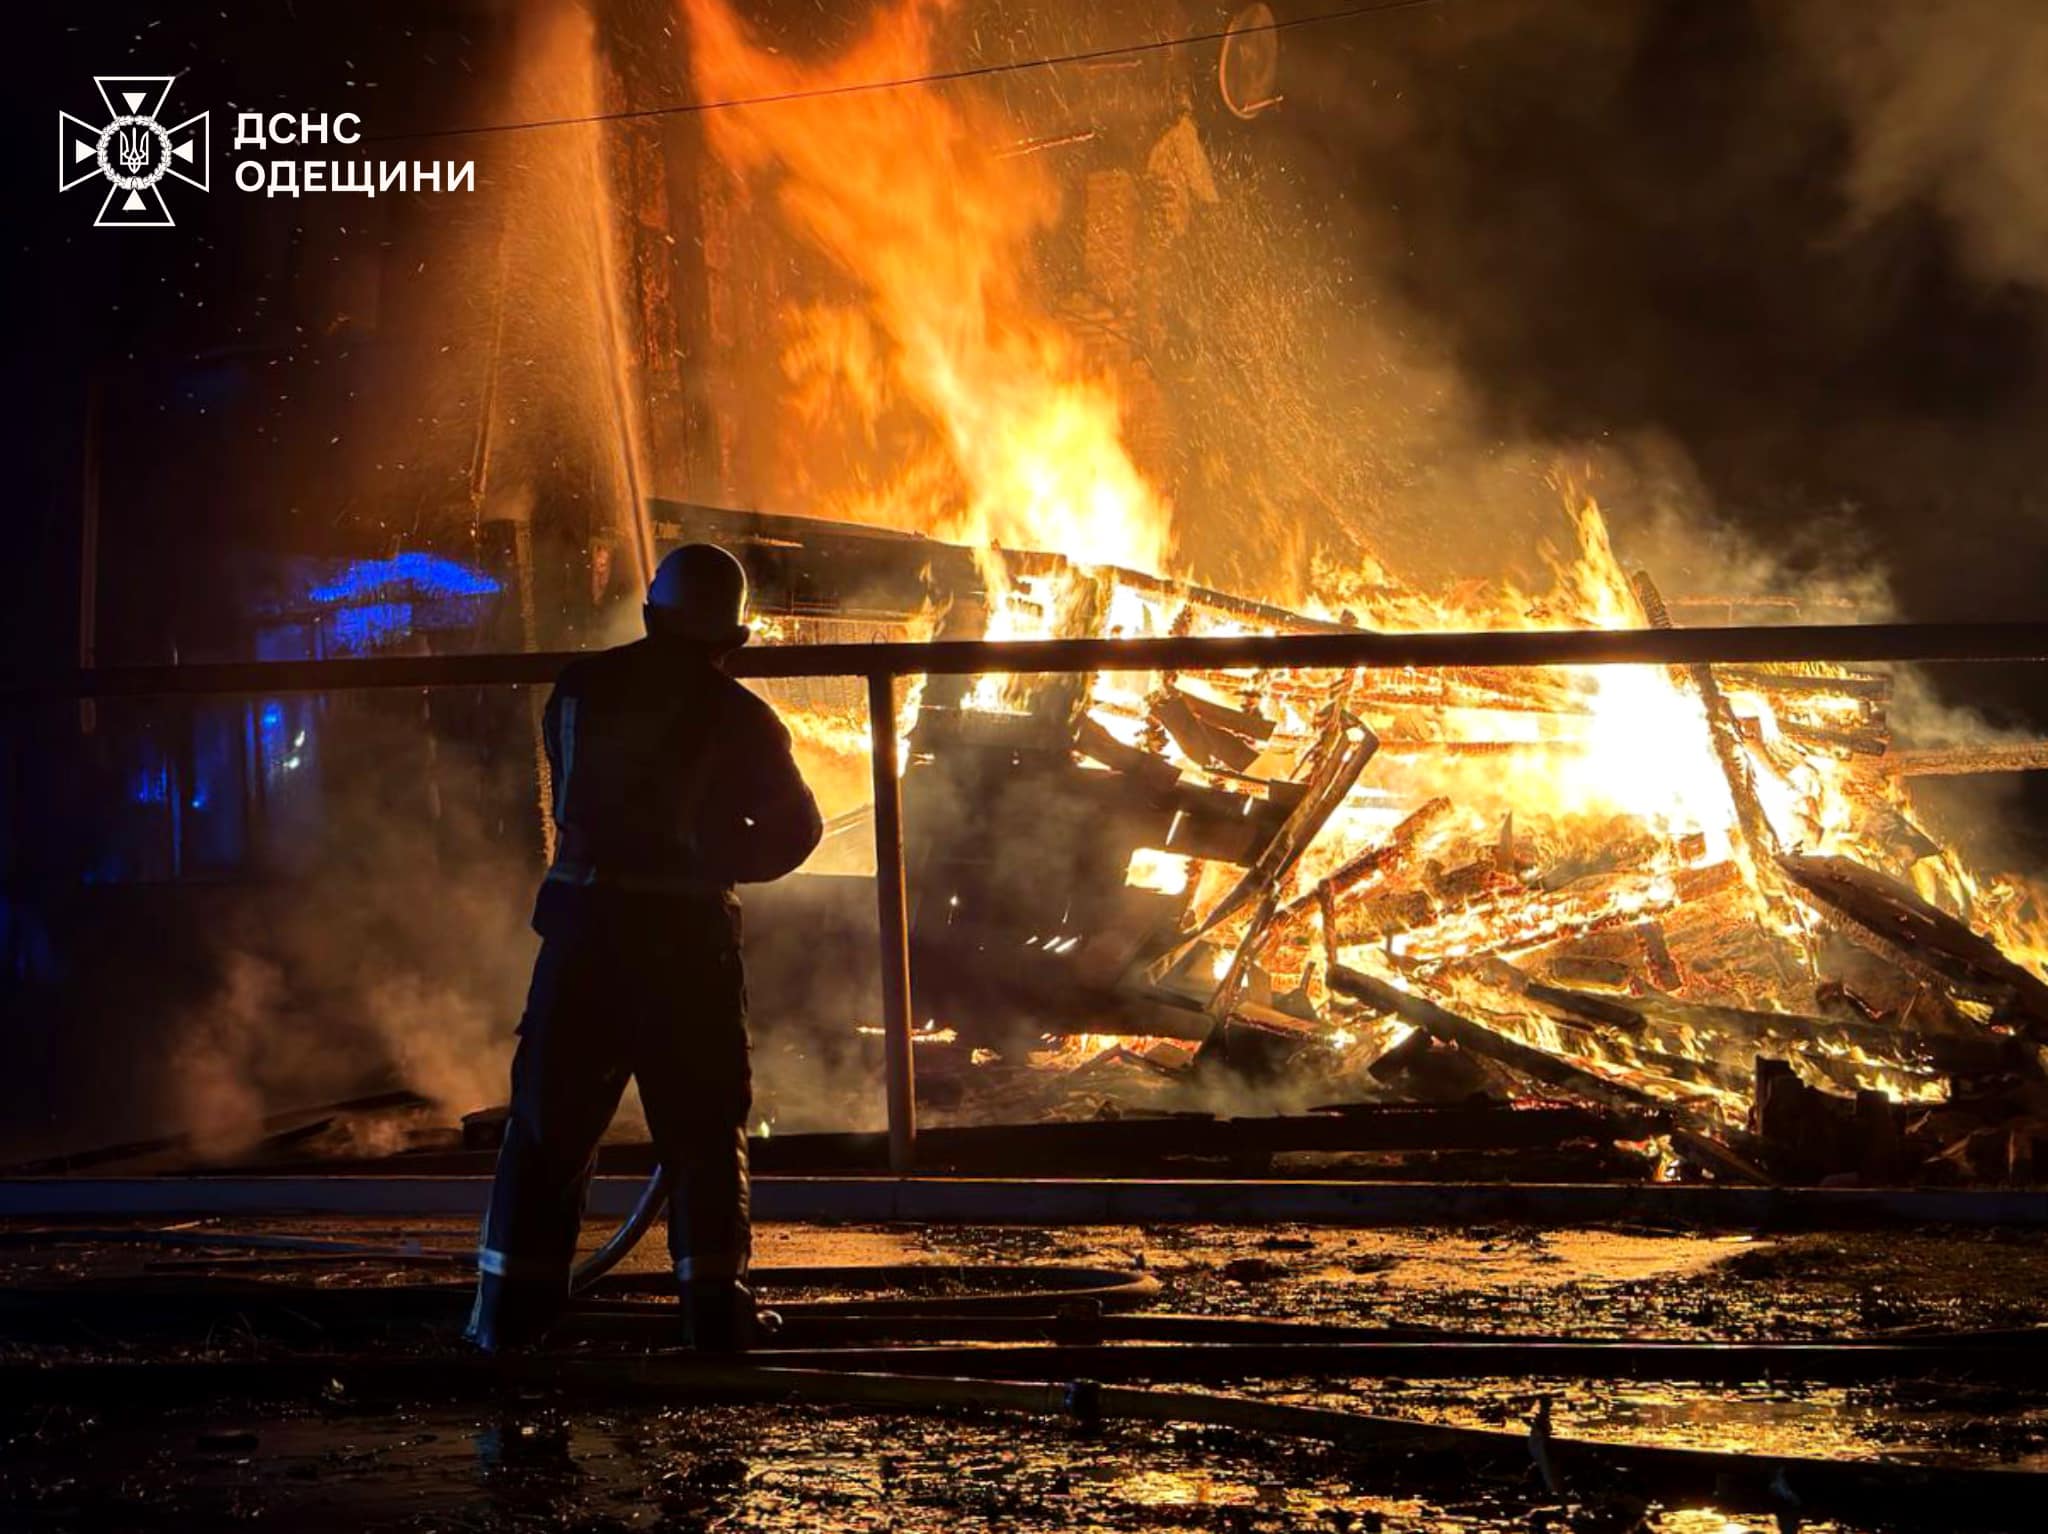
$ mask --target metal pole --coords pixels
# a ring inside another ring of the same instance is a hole
[[[890,1170],[901,1174],[913,1169],[916,1128],[908,926],[900,780],[898,775],[894,675],[878,671],[868,676],[872,763],[882,1017],[885,1052]]]

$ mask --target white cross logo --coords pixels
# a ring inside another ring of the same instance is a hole
[[[170,128],[159,122],[175,76],[95,76],[95,83],[110,119],[99,127],[60,110],[58,186],[60,193],[98,175],[111,184],[94,223],[103,227],[171,227],[174,223],[159,184],[170,176],[206,191],[209,185],[209,115],[204,111]]]

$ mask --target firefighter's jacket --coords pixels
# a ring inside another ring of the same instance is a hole
[[[544,740],[551,771],[557,850],[537,903],[534,926],[545,937],[574,924],[590,890],[608,899],[637,894],[719,904],[736,922],[735,884],[771,881],[800,866],[822,837],[820,812],[792,757],[790,734],[769,705],[712,665],[696,647],[653,637],[574,661],[559,677],[544,714]]]

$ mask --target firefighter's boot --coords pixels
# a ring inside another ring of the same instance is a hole
[[[561,1312],[562,1296],[551,1288],[530,1283],[511,1281],[499,1274],[480,1274],[476,1298],[463,1336],[484,1353],[496,1354],[509,1349],[538,1345]]]
[[[738,1353],[763,1344],[782,1323],[778,1313],[758,1307],[749,1285],[734,1278],[687,1281],[682,1288],[682,1309],[686,1346],[706,1353]]]

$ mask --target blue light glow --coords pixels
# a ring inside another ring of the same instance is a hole
[[[358,602],[371,598],[401,594],[394,588],[409,588],[409,594],[427,600],[485,596],[501,591],[500,582],[455,560],[421,551],[408,551],[384,560],[353,561],[338,579],[310,590],[311,600],[324,605]]]
[[[287,754],[289,749],[286,743],[286,712],[282,703],[274,699],[264,702],[259,715],[259,749],[266,783],[274,783],[280,774],[282,758]]]
[[[328,637],[331,649],[343,653],[362,653],[406,637],[413,627],[414,609],[410,602],[381,602],[363,605],[344,607],[335,611],[329,620]]]

